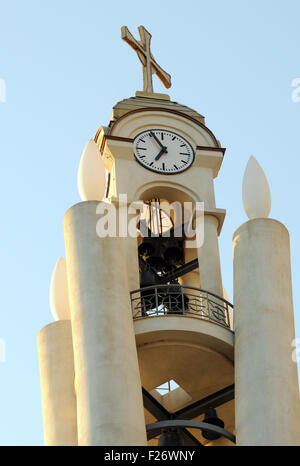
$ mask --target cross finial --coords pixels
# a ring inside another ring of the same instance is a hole
[[[137,41],[130,32],[126,25],[121,28],[121,35],[122,39],[128,43],[136,52],[142,64],[143,70],[143,91],[147,93],[153,93],[152,74],[156,74],[162,82],[166,88],[171,88],[171,76],[161,68],[155,60],[151,52],[150,47],[151,35],[144,26],[139,26],[138,29],[141,41]]]

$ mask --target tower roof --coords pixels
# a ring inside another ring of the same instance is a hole
[[[145,108],[159,108],[164,110],[168,110],[177,111],[190,117],[196,120],[205,125],[205,118],[200,114],[191,108],[176,102],[171,101],[169,96],[165,94],[147,94],[143,92],[137,92],[135,97],[128,98],[123,100],[119,102],[113,107],[112,112],[111,118],[110,125],[114,123],[118,119],[128,113],[134,110]]]

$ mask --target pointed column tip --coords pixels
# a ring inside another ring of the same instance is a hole
[[[267,218],[269,215],[271,207],[271,197],[269,185],[265,174],[262,168],[254,156],[252,154],[249,159],[244,173],[242,189],[242,196],[244,209],[249,219],[260,218]]]

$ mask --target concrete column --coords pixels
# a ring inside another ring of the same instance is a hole
[[[146,440],[144,414],[140,378],[130,302],[126,264],[126,238],[99,238],[96,233],[96,225],[99,217],[96,213],[97,201],[88,201],[76,205],[68,210],[64,218],[64,226],[66,253],[74,352],[77,400],[78,438],[78,445],[104,445],[108,446],[123,445],[146,445]]]
[[[128,279],[128,286],[130,291],[140,288],[139,272],[138,251],[138,241],[137,237],[133,237],[127,234],[126,230],[126,243],[125,247],[126,255],[126,264]],[[124,203],[114,200],[113,203],[120,215],[120,218],[118,218],[118,229],[122,218],[122,213],[123,213],[123,217],[127,221],[122,221],[123,225],[122,229],[126,228],[127,231],[130,223],[136,225],[136,221],[135,223],[134,220],[137,216],[138,212],[131,213],[130,208],[130,203]],[[137,227],[133,228],[131,225],[132,234],[134,229],[136,230]],[[124,211],[125,210],[128,212],[124,213]],[[122,232],[125,234],[125,231]]]
[[[223,290],[221,273],[219,249],[218,238],[218,219],[211,215],[204,215],[204,241],[202,246],[198,250],[198,254],[200,277],[200,285],[202,289],[209,291],[221,297],[223,296]]]
[[[297,373],[297,366],[292,359],[292,341],[294,337],[294,327],[290,259],[289,235],[285,226],[275,220],[263,218],[248,221],[235,231],[233,240],[234,266],[235,343],[235,397],[237,444],[254,446],[299,445],[299,399]]]
[[[199,267],[191,272],[180,277],[179,282],[184,286],[190,286],[198,288],[200,288],[200,284]],[[185,247],[185,263],[187,263],[197,258],[197,249]]]
[[[73,379],[74,369],[71,322],[67,320],[50,323],[39,332],[38,339],[38,350],[40,373],[42,403],[43,421],[45,445],[50,446],[68,446],[77,445],[77,427],[76,400],[73,388]]]

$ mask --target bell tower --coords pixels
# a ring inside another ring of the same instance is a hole
[[[215,206],[214,180],[218,175],[225,151],[210,129],[206,126],[204,117],[191,108],[171,101],[169,95],[153,93],[152,74],[156,74],[168,88],[172,79],[156,62],[150,50],[151,34],[142,25],[139,29],[141,41],[136,41],[126,27],[122,28],[122,38],[134,48],[143,66],[144,89],[133,97],[117,103],[113,108],[109,125],[100,127],[94,139],[107,173],[105,201],[89,199],[70,208],[63,219],[66,250],[67,299],[70,307],[70,320],[60,320],[44,328],[39,335],[39,350],[45,434],[46,444],[111,445],[166,445],[232,444],[234,440],[232,308],[223,291],[218,241],[226,211]],[[118,218],[117,234],[109,236],[99,233],[99,215],[110,208]],[[136,235],[128,234],[128,227],[136,213],[131,210],[133,205],[143,205],[143,210],[135,227]],[[124,229],[119,219],[125,211],[127,221]],[[60,387],[49,386],[54,374]],[[61,395],[60,389],[67,385],[68,391]],[[65,358],[59,353],[63,345]],[[192,233],[187,233],[187,223]]]
[[[107,172],[105,195],[91,194],[67,211],[64,218],[66,261],[61,260],[55,272],[59,286],[55,301],[57,321],[41,330],[38,339],[45,440],[47,445],[235,445],[236,421],[244,426],[244,394],[239,393],[238,414],[235,416],[234,383],[236,379],[240,388],[247,379],[242,361],[243,349],[238,354],[238,375],[234,369],[234,347],[233,308],[223,288],[218,240],[225,217],[225,210],[216,206],[214,185],[223,161],[225,150],[210,129],[206,126],[204,117],[193,109],[172,101],[168,95],[153,93],[152,75],[156,74],[167,88],[171,86],[171,77],[155,60],[150,49],[151,35],[142,25],[139,30],[141,40],[137,41],[126,27],[122,27],[122,37],[136,52],[143,68],[143,91],[137,91],[135,96],[118,102],[113,108],[108,126],[101,126],[89,146],[95,156],[95,177],[97,186],[97,169]],[[244,266],[242,258],[235,272],[240,289],[244,284],[239,268]],[[103,226],[112,219],[116,222],[109,233]],[[241,432],[254,432],[255,419]],[[295,369],[291,366],[289,370],[295,382]],[[245,320],[241,312],[239,319],[243,327]]]
[[[148,215],[156,226],[161,221],[160,234],[153,232],[145,237],[127,238],[128,248],[127,274],[130,279],[130,294],[144,402],[146,424],[152,424],[154,420],[185,419],[189,422],[202,421],[209,410],[217,409],[212,418],[212,425],[217,425],[221,418],[229,432],[234,432],[233,384],[234,380],[233,363],[232,307],[224,295],[221,272],[218,239],[224,221],[225,210],[215,207],[214,180],[218,175],[225,151],[212,132],[206,127],[204,117],[192,109],[171,101],[168,95],[137,93],[135,97],[121,101],[114,106],[109,127],[100,127],[95,137],[109,175],[108,198],[112,203],[117,202],[120,195],[126,192],[128,205],[138,200],[149,206]],[[183,209],[185,205],[190,205],[193,212],[196,203],[203,205],[202,227],[197,233],[202,237],[191,247],[185,247],[190,240],[183,237],[174,237],[174,217],[168,216],[162,205],[177,205]],[[180,432],[185,442],[231,444],[234,436],[228,439],[215,432],[206,433],[206,439],[200,429],[193,436],[185,426]],[[177,151],[180,160],[185,160],[187,152],[185,141],[189,144],[194,157],[189,167],[177,173]],[[171,381],[176,388],[165,393],[157,388]],[[155,430],[147,435],[151,444],[160,431]],[[155,161],[163,146],[168,151]],[[171,230],[169,237],[164,236],[163,228]],[[166,436],[169,430],[162,427],[161,431]],[[166,171],[167,166],[175,170],[171,172]]]

